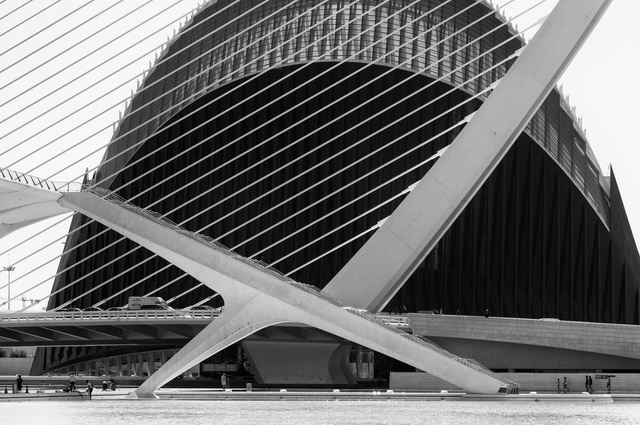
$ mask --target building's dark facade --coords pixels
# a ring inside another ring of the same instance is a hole
[[[522,41],[485,2],[425,0],[421,2],[362,0],[351,5],[343,1],[248,1],[231,6],[229,1],[208,2],[164,51],[125,113],[93,181],[192,230],[209,235],[243,255],[260,259],[300,281],[323,288],[372,234],[364,231],[391,214],[404,196],[392,198],[420,179],[435,162],[427,160],[453,140],[461,127],[443,133],[479,107],[485,95],[473,98],[505,73],[512,60],[502,62],[522,46]],[[499,316],[640,324],[639,299],[640,260],[614,176],[605,178],[561,93],[553,91],[517,142],[426,260],[386,308],[406,307],[410,311],[442,309],[446,313],[479,314],[487,309]],[[144,249],[82,216],[75,216],[66,247],[77,247],[62,259],[49,309],[74,299],[73,306],[84,307],[109,299],[102,307],[125,305],[129,296],[152,293],[169,300],[199,283]],[[40,350],[34,372],[52,370],[77,358],[103,356],[108,351],[53,348]],[[174,300],[173,307],[186,307],[213,294],[203,285]]]

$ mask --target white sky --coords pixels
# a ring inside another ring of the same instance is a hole
[[[72,167],[52,177],[57,181],[71,181],[99,163],[103,151],[91,155],[110,140],[113,123],[124,108],[123,100],[136,88],[135,80],[93,105],[85,106],[103,93],[143,72],[154,59],[154,53],[143,55],[155,49],[173,33],[171,22],[197,6],[197,0],[157,0],[135,13],[133,9],[144,4],[144,0],[127,0],[119,4],[114,0],[92,2],[71,17],[27,40],[60,17],[85,4],[88,0],[63,0],[45,12],[12,29],[16,25],[51,4],[55,0],[35,0],[8,16],[10,12],[26,2],[22,0],[0,0],[0,122],[0,166],[30,173],[46,179],[68,164]],[[640,89],[633,74],[639,66],[637,26],[640,21],[640,2],[629,0],[615,0],[560,81],[583,122],[589,141],[605,175],[609,164],[613,166],[635,235],[640,238],[640,191],[635,191],[640,175],[638,160],[640,152],[633,127],[640,111],[639,101]],[[9,254],[16,268],[11,274],[11,296],[43,281],[39,288],[26,294],[27,299],[42,298],[50,292],[52,276],[57,268],[57,259],[34,271],[41,264],[60,254],[63,245],[57,241],[43,252],[27,257],[69,230],[68,220],[20,247],[13,247],[60,218],[12,234],[0,241],[0,268],[9,264]],[[130,33],[57,76],[58,71],[112,39],[114,33],[120,34],[131,29]],[[111,12],[104,14],[47,47],[40,48],[110,5],[116,5]],[[84,42],[67,53],[60,53],[116,19],[126,15],[121,22]],[[89,72],[96,64],[132,45],[136,47],[99,69]],[[534,0],[515,0],[505,15],[514,16]],[[74,82],[22,112],[20,110],[70,81]],[[60,106],[55,106],[77,91],[92,86],[86,93]],[[145,56],[110,78],[106,76],[141,55]],[[163,27],[167,27],[144,43],[137,44],[138,40]],[[21,161],[24,156],[57,139],[56,143]],[[99,113],[100,117],[66,135],[70,130]],[[171,9],[146,24],[141,23],[166,7]],[[67,153],[61,152],[86,138],[87,142]],[[74,115],[46,131],[47,126],[63,118],[70,113]],[[0,272],[0,287],[6,286],[8,275]],[[0,303],[7,299],[7,287],[0,290]],[[62,153],[60,157],[43,166],[39,164]],[[16,299],[12,304],[12,311],[23,305]],[[50,77],[45,83],[27,92],[30,87]],[[24,141],[24,145],[9,152],[4,151]],[[537,19],[542,13],[537,9],[533,14]],[[49,108],[55,109],[40,117]]]

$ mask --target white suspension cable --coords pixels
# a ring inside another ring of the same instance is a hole
[[[131,46],[123,50],[85,72],[86,74],[91,72],[97,68],[136,46],[138,44],[177,22],[190,15],[191,12],[185,14],[174,20],[167,25],[132,44]],[[163,59],[164,62],[187,50],[194,45],[200,42],[208,36],[212,35],[226,27],[226,25],[231,24],[228,22],[227,24],[200,38],[192,42],[177,52]],[[76,64],[120,38],[121,38],[135,29],[134,27],[110,41],[95,49],[91,52],[69,65],[59,72],[60,72]],[[170,75],[172,75],[195,61],[203,55],[201,55],[187,63],[182,65],[169,73],[160,80],[156,81],[139,91],[138,95],[166,78]],[[34,105],[52,95],[69,84],[69,82],[46,95],[33,102],[19,111],[13,114],[10,118],[15,115]],[[153,50],[147,52],[108,75],[107,78],[139,60],[162,47],[159,46]],[[17,95],[0,105],[1,107],[18,97],[49,80],[49,79],[58,74],[57,73],[53,75]],[[201,23],[205,23],[207,21],[216,17],[221,13],[241,0],[236,0],[235,3],[231,3],[202,21]],[[143,25],[171,8],[180,2],[182,0],[178,0],[177,2],[169,6],[142,22],[141,25]],[[39,117],[55,108],[57,108],[68,101],[87,90],[86,88],[73,96],[58,104],[48,111],[38,116]],[[143,72],[126,81],[126,82],[108,92],[110,93],[128,83],[141,76],[144,76],[144,70]],[[259,7],[269,0],[264,0],[263,3],[260,3],[247,11],[242,15],[238,17],[238,19]],[[182,36],[194,29],[194,27],[190,27],[182,33]],[[121,101],[112,106],[115,107],[123,101]],[[134,10],[134,11],[144,6],[143,4]],[[103,113],[108,111],[112,108],[108,108]],[[83,106],[83,108],[89,105],[89,104]],[[89,121],[86,121],[82,124],[85,124]],[[66,119],[71,115],[67,115]],[[0,124],[6,120],[5,118]]]
[[[401,119],[399,119],[379,130],[365,138],[351,145],[343,151],[337,153],[308,169],[302,174],[295,178],[299,178],[304,175],[317,168],[330,160],[335,158],[346,151],[353,148],[367,140],[373,136],[389,128],[393,125],[398,123]],[[426,85],[412,95],[415,95],[421,93],[451,75],[467,66],[472,62],[480,58],[475,58]],[[361,107],[369,103],[373,103],[376,99],[393,90],[412,78],[422,74],[416,73],[410,76],[406,79],[397,83],[391,87],[358,105]],[[329,139],[320,145],[308,151],[302,157],[295,159],[297,161],[305,157],[345,135],[354,129],[350,128]],[[402,103],[406,99],[402,99],[380,111],[357,125],[362,125],[373,120]],[[313,134],[320,131],[324,128],[344,118],[353,111],[347,111],[329,122],[318,128],[313,130],[310,134]],[[242,189],[245,190],[272,176],[290,164],[288,164],[271,172],[257,180],[252,181],[250,185]],[[281,188],[285,185],[290,183],[290,181],[284,183],[257,197],[252,199],[252,203],[267,196],[276,190]],[[245,204],[244,206],[240,207],[235,210],[230,212],[224,216],[219,218],[210,225],[214,225],[236,213],[241,209],[246,207],[251,204]],[[449,94],[462,87],[469,82],[464,82],[448,91],[446,94]],[[444,95],[440,95],[440,96],[426,104],[420,109],[422,109],[434,103],[438,100],[444,97]],[[230,196],[220,200],[215,204],[212,205],[209,209],[214,207],[229,199],[230,199]],[[218,237],[223,239],[237,229],[233,229]],[[231,180],[230,178],[210,189],[213,190],[222,185],[222,184]],[[371,80],[370,83],[374,83],[378,79],[387,74],[385,73],[375,79]],[[268,158],[282,152],[286,148],[284,148],[266,158]],[[492,49],[484,53],[486,54],[501,46],[499,45]],[[257,163],[248,168],[254,168],[261,163]],[[271,211],[271,209],[260,214],[260,216],[265,214]],[[246,225],[257,218],[256,216],[255,218],[248,222],[242,225]],[[452,52],[448,57],[456,53],[457,52]],[[443,57],[438,63],[447,58]],[[508,40],[501,44],[501,45],[507,42]],[[468,45],[460,49],[466,48]],[[429,123],[434,121],[432,119]],[[293,127],[294,126],[290,126],[289,129]],[[485,71],[482,75],[486,74]],[[344,97],[338,100],[346,98]],[[284,200],[281,204],[285,202]]]
[[[480,93],[475,97],[482,95],[482,93]],[[507,59],[504,60],[506,61],[510,59],[511,58],[507,58]],[[491,69],[490,69],[485,72],[487,72],[491,71]],[[487,90],[491,89],[489,88],[485,89]],[[186,221],[190,219],[190,218],[186,220],[184,221]],[[496,65],[497,66],[500,64]],[[450,112],[449,110],[448,112]],[[455,110],[455,107],[454,108]]]
[[[9,16],[20,9],[26,6],[34,0],[28,0],[10,12],[1,17],[0,16],[0,20],[1,20]],[[57,0],[60,1],[62,0]]]
[[[168,305],[169,304],[181,298],[197,289],[198,289],[203,286],[206,286],[201,282],[197,284],[189,288],[188,288],[181,293],[167,300]]]
[[[203,126],[212,121],[221,115],[216,116],[211,118],[207,121],[203,123],[196,127],[195,127],[183,134],[183,136],[191,133],[199,129]],[[139,159],[137,162],[139,162],[149,157],[160,149],[155,149],[157,150],[148,154],[144,157]],[[218,99],[214,99],[206,105],[204,105],[195,111],[192,111],[192,114],[204,108],[213,102]],[[193,149],[203,143],[202,141],[196,145],[189,148],[187,151]],[[222,133],[220,131],[209,137],[209,138],[214,137]],[[345,62],[349,59],[354,57],[354,54],[352,56],[342,61],[341,63]],[[272,102],[267,105],[265,105],[261,108],[266,108],[274,102]],[[320,74],[323,75],[330,71],[330,69]],[[138,142],[139,145],[148,139]],[[254,95],[262,93],[266,88]],[[362,51],[356,52],[356,54],[360,53],[364,50],[360,50]],[[129,166],[135,165],[135,163],[129,164]],[[284,78],[277,81],[277,83],[283,80]],[[217,151],[216,152],[222,151],[222,148]],[[270,86],[268,88],[276,84],[274,83]],[[156,166],[154,169],[158,168],[160,166]],[[104,178],[106,179],[108,178],[114,175],[110,176]],[[293,108],[290,108],[289,111],[293,110]],[[251,130],[256,132],[256,129]],[[278,100],[282,98],[281,95]],[[389,35],[385,38],[387,38],[391,35]],[[226,146],[228,146],[232,143],[230,143]],[[244,100],[247,101],[246,97]],[[256,149],[257,147],[251,148]],[[229,128],[228,126],[225,130]],[[310,64],[304,65],[306,66]],[[480,1],[482,0],[477,0]],[[351,40],[354,38],[350,39]],[[309,80],[312,81],[314,80]],[[113,159],[115,158],[110,158]],[[142,176],[137,176],[140,177]]]
[[[373,230],[373,228],[370,228],[354,236],[335,247],[332,248],[323,253],[322,255],[290,271],[284,275],[288,276],[298,271],[311,264],[319,259],[324,257],[351,243],[356,240],[365,235]]]
[[[196,303],[189,307],[193,307],[200,306],[206,303],[212,299],[217,297],[220,296],[221,295],[217,294],[217,293],[200,301]]]
[[[463,68],[473,61],[477,60],[479,58],[475,58],[462,65],[433,82],[428,85],[423,87],[421,91],[426,89],[434,84],[459,70]],[[309,155],[315,151],[344,135],[353,129],[348,129],[342,133],[330,139],[321,145],[307,152],[304,156]],[[399,101],[389,106],[384,109],[385,110],[380,111],[373,116],[364,121],[362,124],[368,121],[371,121],[378,116],[398,105],[402,101]],[[278,172],[287,166],[283,166],[273,171],[267,175],[260,178],[260,179],[253,181],[249,186],[244,188],[243,190],[253,185],[255,185],[261,181]],[[269,195],[271,193],[289,183],[290,181],[282,184],[266,193],[264,193],[258,197],[251,200],[254,202]],[[333,155],[333,156],[326,160],[306,170],[303,174],[307,173],[344,152],[344,151]],[[373,102],[376,98],[393,89],[403,82],[401,82],[396,85],[388,89],[384,92],[364,102],[359,106],[361,106],[369,102]],[[248,205],[244,205],[244,206],[237,209],[220,218],[215,222],[210,225],[213,225],[228,217],[233,214],[238,212],[242,208],[246,207]],[[345,117],[350,111],[333,120],[326,125],[336,122]],[[210,209],[229,199],[228,197],[219,201],[203,212],[205,212]],[[465,82],[454,88],[446,94],[453,92],[468,83]],[[218,185],[212,188],[200,195],[195,198],[202,196],[208,192],[215,189],[222,185],[218,183]],[[368,139],[365,139],[357,142],[345,150],[350,149],[363,142]],[[373,134],[372,136],[398,122],[400,120],[396,120],[395,122]],[[218,237],[222,238],[229,235],[233,231],[237,229],[232,229],[232,230]],[[275,207],[260,214],[261,216],[275,209]],[[251,166],[250,168],[256,167],[260,163],[258,163]],[[313,131],[318,131],[327,125],[323,126]],[[435,102],[436,99],[428,104],[423,106],[424,107]],[[280,205],[284,204],[287,201],[283,201]],[[258,217],[254,217],[251,221],[255,220]],[[411,78],[420,74],[414,74]],[[249,222],[245,223],[242,224],[246,226]],[[486,52],[487,53],[495,49],[492,49]],[[296,159],[296,161],[301,159],[303,157]],[[502,43],[503,44],[509,41],[508,40]],[[445,96],[441,96],[437,99],[444,97]],[[162,200],[167,198],[166,195]],[[488,72],[484,72],[483,75],[487,73]],[[495,67],[491,68],[495,70]],[[297,176],[298,179],[301,176]],[[228,182],[231,179],[227,179]],[[300,194],[295,195],[299,196]],[[496,46],[496,48],[500,46]]]
[[[51,124],[23,141],[0,153],[1,156],[20,146],[65,120],[73,116],[84,109],[100,100],[109,94],[125,86],[132,81],[139,77],[144,75],[144,70],[143,72],[124,82],[108,92],[94,99],[88,103],[68,114],[64,117]],[[189,13],[183,15],[171,22],[166,26],[152,33],[131,46],[103,61],[86,72],[89,73],[94,71],[126,51],[145,40],[165,29],[167,26],[172,25],[189,15]],[[86,124],[124,102],[124,100],[117,101],[118,102],[60,136],[49,142],[45,147],[57,141]],[[156,47],[117,69],[105,77],[103,78],[108,78],[116,74],[142,58],[162,47],[165,43],[160,46]],[[53,111],[60,107],[65,103],[74,98],[78,95],[85,92],[87,88],[48,109],[36,117],[37,119],[52,111]],[[84,142],[88,140],[92,137],[109,128],[112,124],[109,124],[81,141]],[[55,93],[70,83],[68,83],[57,89],[40,99],[41,100]],[[184,49],[168,57],[164,58],[165,61],[174,57],[184,50]],[[11,167],[18,162],[26,158],[22,157],[6,167]],[[5,137],[14,133],[18,129],[13,129],[15,130],[5,133]],[[216,14],[206,19],[211,19],[218,15]],[[161,13],[169,9],[167,8],[160,12]],[[99,149],[93,152],[94,153],[100,150]],[[38,102],[34,102],[31,106]],[[33,169],[27,172],[30,173]],[[230,7],[233,3],[227,7]]]
[[[128,135],[143,127],[158,117],[156,116],[139,125],[135,128],[129,130],[126,134],[121,134],[118,138],[111,141],[105,145],[101,146],[82,157],[71,163],[61,170],[58,171],[58,173],[67,169],[94,154],[104,149]],[[1,153],[0,156],[3,154],[8,152],[16,147],[25,143],[29,140],[47,130],[85,108],[105,96],[103,95],[80,108],[70,113],[63,118],[59,120],[17,145]],[[118,102],[105,110],[73,128],[60,136],[59,136],[43,146],[43,148],[50,145],[68,135],[79,128],[100,116],[114,107],[122,103],[122,101],[118,101]],[[32,173],[35,169],[67,152],[71,149],[87,141],[92,137],[109,128],[112,124],[109,124],[83,139],[64,151],[59,153],[52,158],[47,159],[46,161],[26,172],[27,173]],[[188,63],[182,65],[159,80],[152,83],[144,87],[139,93],[145,90],[149,90],[155,85],[172,75],[177,73],[184,68],[206,54],[205,52]],[[204,35],[201,39],[193,42],[179,51],[164,59],[163,62],[177,56],[180,53],[187,50],[191,46],[198,43],[200,40],[205,39],[208,35]],[[178,91],[181,87],[187,85],[191,80],[209,71],[205,70],[195,76],[189,79],[170,91],[169,93]],[[255,23],[254,26],[258,26],[262,21],[266,21],[268,17],[276,14],[287,7],[289,6],[287,5],[275,11],[270,15],[266,17],[261,21]],[[62,102],[39,115],[41,116],[55,109],[68,100],[73,98],[73,96]],[[114,158],[112,160],[145,142],[147,139],[144,140],[131,147]],[[190,99],[186,99],[173,107],[188,103],[190,103]],[[245,30],[235,36],[235,37],[239,37],[244,33],[250,31],[251,27],[250,27]],[[24,157],[7,166],[7,168],[11,167],[18,162],[24,159]],[[146,104],[141,106],[141,108],[151,104],[157,99],[153,99]],[[263,4],[264,2],[256,6],[252,9],[248,10],[245,14],[249,13],[254,9]],[[328,1],[329,0],[323,0],[321,3],[315,6],[316,8]],[[110,76],[129,65],[129,64],[108,75]],[[206,19],[211,19],[221,12],[215,12],[217,13]],[[117,87],[116,89],[125,86],[126,82]],[[52,179],[55,175],[55,174],[45,178],[48,179]],[[95,170],[98,167],[94,167],[91,171]],[[296,20],[296,17],[289,22]],[[312,11],[310,10],[304,13],[306,13]],[[255,42],[258,43],[260,39]],[[202,92],[206,90],[203,88]],[[262,57],[266,56],[265,53]],[[106,63],[105,60],[102,64]],[[221,29],[220,27],[216,31]],[[113,92],[115,89],[109,92]]]
[[[317,24],[320,25],[322,23]],[[328,17],[327,19],[329,19]],[[23,275],[22,277],[24,277]],[[1,290],[1,286],[0,288]]]
[[[122,18],[116,19],[116,21],[85,38],[70,47],[67,48],[59,54],[45,61],[23,73],[9,82],[0,87],[0,91],[21,80],[54,60],[68,52],[75,47],[112,25],[120,21]],[[33,55],[39,51],[51,45],[77,29],[102,15],[118,5],[125,0],[119,0],[119,1],[111,5],[68,31],[40,47],[32,53],[16,62],[17,63]],[[0,105],[2,107],[15,98],[15,97]],[[8,119],[3,119],[0,124],[7,120]]]
[[[328,17],[327,19],[329,19]]]
[[[32,15],[31,15],[26,19],[18,23],[4,32],[0,34],[0,38],[1,37],[10,32],[34,18],[49,9],[62,0],[58,0],[36,13]],[[16,11],[25,6],[33,1],[34,0],[29,0],[13,11]],[[4,18],[3,16],[0,20]],[[5,15],[5,17],[7,16],[9,15]]]
[[[137,126],[136,129],[131,129],[124,135],[120,135],[118,139],[113,140],[106,144],[96,149],[83,157],[78,159],[58,172],[65,170],[94,154],[106,148],[117,141],[121,140],[125,136],[130,134],[152,121],[152,119],[144,123]],[[112,161],[132,150],[140,146],[153,136],[147,136],[147,137],[126,148],[126,149],[111,157],[100,165],[103,165]],[[269,69],[265,69],[265,70],[252,76],[247,80],[244,81],[242,85],[246,85],[258,78],[269,71]],[[249,98],[245,98],[240,104],[245,103],[254,98],[264,91],[268,89],[269,88],[263,88],[260,92],[252,94]],[[202,106],[181,119],[183,120],[201,110],[206,106]],[[320,26],[320,25],[331,18],[327,17],[322,21],[312,26],[310,29]],[[315,5],[314,8],[318,8],[323,4],[331,0],[324,0],[320,3]],[[316,44],[330,36],[326,35],[313,43]],[[218,98],[210,101],[208,105],[220,99]],[[275,46],[270,52],[275,51],[279,46]],[[55,174],[45,178],[48,179],[54,178]],[[191,102],[187,99],[179,104]],[[353,2],[345,8],[358,1],[360,0],[353,0]],[[234,90],[239,90],[242,86],[234,88]],[[198,94],[206,91],[206,89],[202,89]],[[94,167],[90,170],[93,171],[99,167]],[[299,19],[299,17],[291,19],[293,20],[291,21]],[[271,87],[277,83],[272,83],[269,87]],[[311,12],[308,9],[304,14]],[[267,56],[267,54],[263,54],[261,57]],[[277,81],[281,82],[284,78]],[[171,107],[175,107],[179,105],[174,105]]]
[[[23,44],[27,41],[38,35],[48,29],[85,7],[91,3],[91,1],[88,1],[81,6],[75,9],[64,16],[60,18],[51,24],[40,30],[26,39],[22,41],[1,53],[0,52],[0,56],[6,55],[7,53]],[[4,72],[9,69],[41,50],[44,46],[34,51],[29,53],[23,57],[19,60],[14,62],[8,66],[0,70],[0,73]],[[83,24],[81,24],[62,34],[65,35]]]
[[[255,258],[299,233],[309,228],[330,216],[352,204],[372,194],[383,187],[416,170],[441,155],[445,148],[439,151],[427,159],[409,168],[401,173],[341,205],[332,211],[312,221],[288,234],[283,238],[263,248],[255,253],[248,256],[250,258]],[[283,223],[321,203],[340,192],[352,186],[373,174],[381,170],[388,165],[405,157],[410,153],[421,148],[464,123],[464,120],[454,125],[423,142],[401,156],[395,158],[391,161],[369,171],[348,184],[333,192],[319,199],[297,211],[291,216],[287,217],[279,222],[272,225],[251,238],[252,239],[261,235]],[[241,244],[231,248],[233,250],[245,244],[250,240],[245,240]],[[272,261],[270,265],[277,264],[285,258],[281,258],[276,261]]]
[[[140,264],[138,264],[127,269],[92,287],[88,290],[66,301],[55,308],[56,310],[62,308],[72,305],[76,301],[97,290],[120,278],[130,271],[147,262],[145,261]],[[113,298],[142,283],[172,266],[171,264],[168,264],[163,267],[155,271],[141,280],[122,289],[116,293],[109,296],[106,300]],[[67,285],[51,292],[45,299],[49,298],[71,288],[77,281],[69,285]],[[127,256],[127,252],[121,255],[116,259],[112,260],[109,264],[105,264],[96,269],[93,273],[97,272],[107,267],[112,263]],[[174,283],[181,278],[187,275],[184,272],[180,277],[170,281]],[[140,246],[129,252],[142,248]]]
[[[160,273],[165,270],[169,269],[172,265],[168,263],[167,265],[155,271],[150,275],[141,281],[135,282],[109,295],[108,297],[101,300],[99,305],[101,305],[123,294],[137,286],[144,281]],[[186,276],[188,274],[183,272],[182,274],[160,286],[156,287],[150,292],[147,293],[143,296],[150,296],[160,291],[165,288],[170,286]]]
[[[38,87],[75,65],[127,34],[134,30],[134,27],[113,39],[81,57],[70,64],[50,75],[46,78],[31,86],[0,104],[0,108],[4,106]],[[124,15],[109,23],[98,30],[67,48],[59,54],[41,63],[37,66],[32,68],[18,77],[2,86],[0,90],[5,88],[36,71],[56,59],[103,31],[125,19],[128,15]],[[81,75],[62,85],[52,92],[32,102],[26,106],[0,121],[1,124],[21,113],[64,88],[81,77]],[[179,2],[177,2],[142,22],[142,26],[165,11],[169,9]],[[127,14],[133,13],[150,3],[154,0],[147,0],[147,2],[138,6],[137,8]],[[88,74],[91,70],[83,73],[83,75]],[[60,102],[56,107],[61,106]],[[38,115],[34,120],[39,119]],[[110,7],[114,7],[118,4],[116,4]],[[102,12],[106,12],[109,8]]]
[[[442,148],[438,154],[433,155],[427,159],[384,182],[342,205],[334,210],[298,229],[292,234],[288,235],[284,238],[268,247],[260,251],[261,253],[283,242],[287,239],[309,228],[332,215],[364,198],[392,182],[409,173],[416,170],[437,158],[443,150]],[[360,214],[352,218],[326,233],[288,253],[282,257],[268,264],[272,267],[334,233],[347,226],[363,218],[382,207],[407,194],[407,191],[403,191],[392,196]],[[458,127],[462,123],[457,123],[439,134],[437,137],[430,138],[426,144]],[[383,165],[377,169],[383,168]],[[253,254],[252,257],[259,254]],[[371,172],[366,174],[371,175]]]
[[[345,190],[386,167],[390,164],[403,158],[414,152],[447,133],[454,128],[466,123],[465,119],[408,150],[404,152],[399,156],[357,178],[353,181],[329,194],[306,207],[297,211],[292,215],[269,227],[269,228],[231,248],[233,250],[245,244],[271,229],[295,217],[315,205],[335,195],[341,191]],[[373,151],[362,157],[342,169],[338,170],[295,195],[297,197],[328,181],[342,173],[347,169],[356,165],[392,146],[398,141],[443,117],[467,103],[482,96],[491,89],[486,87],[486,89],[442,112],[437,116],[406,133],[399,136]],[[251,220],[242,224],[244,226],[260,217],[265,215],[283,205],[291,200],[286,200],[272,207],[251,218]],[[328,216],[340,210],[363,197],[363,195],[352,200],[324,216]],[[256,253],[249,256],[252,257],[263,253],[272,247],[282,242],[282,240],[267,247]],[[356,146],[351,146],[322,162],[325,162],[342,154],[347,150]],[[380,185],[376,190],[403,175],[404,173]],[[288,235],[283,240],[287,239],[298,233],[300,229]],[[458,89],[460,87],[445,93],[442,98]],[[357,142],[358,145],[371,137],[369,136]],[[400,121],[400,120],[388,125],[388,127]],[[227,232],[225,236],[230,234],[232,232]],[[384,131],[384,129],[380,129],[378,132]],[[283,260],[281,259],[271,265]],[[315,221],[320,221],[323,217]],[[487,72],[492,71],[489,68]],[[309,227],[308,225],[301,229]]]

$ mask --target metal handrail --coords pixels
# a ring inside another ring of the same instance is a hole
[[[108,311],[58,311],[52,310],[41,312],[14,313],[0,314],[0,322],[45,321],[68,320],[118,320],[123,319],[127,320],[136,319],[214,319],[219,316],[219,312],[208,310],[130,310]]]
[[[78,182],[58,182],[42,179],[38,177],[4,168],[0,167],[0,177],[8,180],[15,181],[48,190],[59,192],[79,192],[85,190],[87,186]]]

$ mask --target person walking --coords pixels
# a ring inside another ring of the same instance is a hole
[[[588,380],[589,393],[593,393],[592,383],[593,383],[591,375],[590,377],[589,375]]]
[[[607,390],[610,395],[611,393],[611,378],[612,377],[608,376],[607,382],[606,386],[607,384]]]
[[[76,389],[76,378],[74,374],[73,374],[69,376],[69,387],[70,391],[75,391]]]
[[[589,377],[587,376],[585,376],[585,391],[588,392],[589,392]]]
[[[559,377],[557,380],[557,393],[559,394],[561,390]]]
[[[566,393],[570,391],[568,387],[567,379],[568,378],[564,377],[563,384],[563,393]]]
[[[225,373],[224,372],[221,376],[221,385],[223,390],[226,390],[227,388],[227,377]]]
[[[87,390],[88,395],[90,400],[92,399],[93,386],[91,382],[88,380],[86,380]]]
[[[17,377],[16,382],[16,386],[17,392],[21,392],[22,390],[23,379],[22,378],[20,374],[18,374]]]

